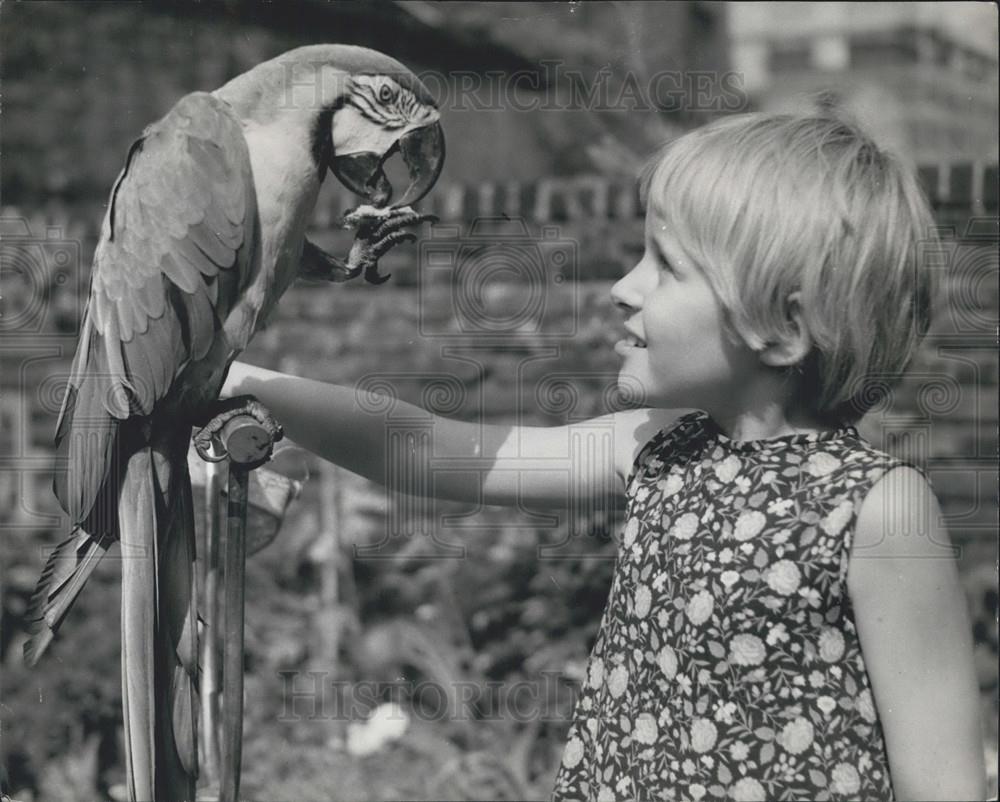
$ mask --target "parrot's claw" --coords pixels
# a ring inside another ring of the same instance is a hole
[[[240,416],[250,416],[268,433],[272,445],[283,438],[283,429],[267,408],[251,395],[243,395],[215,402],[210,411],[211,417],[193,438],[195,448],[200,457],[207,462],[221,462],[230,456],[221,443],[221,434],[227,423]],[[269,448],[267,458],[271,456]]]
[[[352,271],[363,271],[365,280],[373,284],[382,284],[391,276],[378,274],[378,259],[398,243],[416,241],[416,235],[402,228],[428,222],[437,222],[438,218],[431,214],[420,214],[410,207],[394,209],[381,209],[370,206],[361,206],[345,214],[343,221],[345,226],[356,229],[356,238],[347,261],[348,268]]]

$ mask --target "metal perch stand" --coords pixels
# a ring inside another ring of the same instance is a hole
[[[216,601],[220,531],[219,520],[213,509],[218,503],[218,483],[209,481],[206,497],[210,512],[207,539],[208,563],[205,585],[207,621],[202,680],[203,707],[202,728],[208,773],[219,776],[219,802],[237,802],[239,793],[242,749],[244,677],[243,671],[244,639],[245,567],[247,552],[246,529],[250,471],[264,464],[271,457],[274,441],[272,433],[249,415],[240,415],[228,422],[218,434],[223,449],[218,461],[228,458],[230,463],[228,485],[227,528],[222,559],[222,581],[224,588],[224,631],[222,669],[222,725],[218,730],[215,702],[218,694],[215,675]],[[218,752],[216,735],[221,729],[221,760]]]

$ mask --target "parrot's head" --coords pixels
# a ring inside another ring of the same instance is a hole
[[[342,184],[375,206],[384,206],[392,199],[393,188],[384,171],[386,160],[398,153],[402,157],[409,175],[409,185],[391,205],[404,206],[415,203],[431,189],[442,170],[445,150],[439,112],[426,90],[414,76],[411,81],[400,81],[400,74],[375,73],[354,75],[342,106],[333,112],[330,126],[331,170]]]
[[[431,189],[442,171],[445,150],[439,110],[427,87],[403,64],[375,50],[347,45],[312,45],[292,50],[238,77],[217,91],[246,119],[265,126],[289,123],[285,130],[306,129],[311,159],[321,178],[328,168],[342,184],[372,205],[400,207],[415,203]],[[398,153],[405,163],[410,183],[401,193],[395,193],[384,169],[387,161]]]

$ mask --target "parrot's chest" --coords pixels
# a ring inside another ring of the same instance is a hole
[[[234,311],[240,319],[248,321],[247,339],[264,324],[283,294],[298,274],[305,234],[314,210],[320,187],[319,177],[310,159],[307,142],[298,140],[294,131],[269,127],[245,131],[253,172],[258,213],[259,231],[255,260],[257,269]],[[233,343],[239,351],[245,347],[244,343]]]
[[[265,274],[270,273],[270,286],[265,295],[265,306],[262,312],[265,317],[298,275],[306,231],[314,210],[319,190],[319,180],[314,180],[309,186],[296,186],[297,193],[287,193],[288,204],[272,202],[261,206],[260,218],[262,231],[261,242],[261,258],[263,264],[272,266],[270,271],[264,270]]]

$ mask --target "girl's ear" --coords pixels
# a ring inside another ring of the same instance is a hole
[[[759,354],[761,360],[767,365],[780,368],[789,368],[800,364],[812,350],[813,344],[811,336],[802,316],[801,293],[797,291],[790,294],[788,300],[788,322],[791,333],[785,337],[775,342],[769,342]]]

